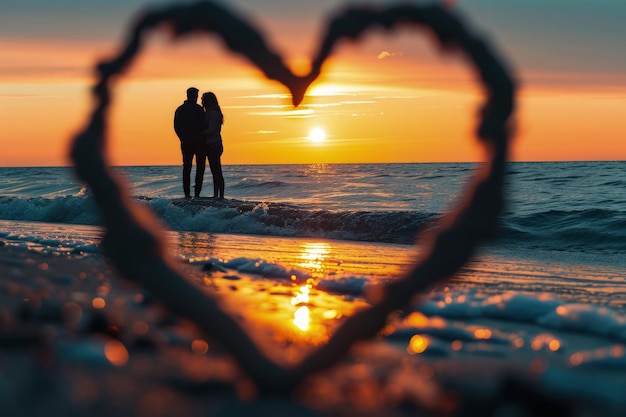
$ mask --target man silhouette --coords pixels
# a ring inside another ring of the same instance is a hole
[[[194,87],[187,88],[187,100],[176,109],[174,119],[174,129],[180,141],[183,160],[183,187],[185,198],[190,199],[190,178],[192,165],[194,156],[196,157],[196,171],[194,197],[199,197],[201,192],[205,167],[206,154],[202,132],[206,127],[205,117],[203,108],[197,103],[198,97],[198,89]]]

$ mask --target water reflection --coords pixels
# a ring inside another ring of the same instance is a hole
[[[307,283],[299,288],[298,292],[291,300],[291,304],[297,308],[293,315],[293,324],[299,329],[306,332],[310,329],[311,317],[308,305],[310,301],[310,297],[311,283]]]
[[[309,308],[311,290],[316,280],[324,277],[324,267],[325,259],[332,250],[331,244],[324,242],[304,242],[300,247],[301,253],[300,255],[301,261],[298,266],[311,272],[311,276],[304,285],[300,286],[291,301],[291,303],[296,309],[293,314],[293,322],[294,326],[304,332],[311,330],[311,312]]]
[[[186,232],[180,232],[169,232],[167,235],[168,239],[173,245],[173,247],[179,248],[179,256],[188,258],[188,259],[193,262],[195,256],[204,259],[211,257],[219,246],[217,244],[218,236],[213,234]]]
[[[299,292],[291,299],[291,304],[295,306],[299,306],[303,304],[308,304],[310,300],[310,296],[309,296],[311,288],[311,284],[307,283],[306,285],[302,286],[299,288]]]
[[[332,167],[327,164],[320,163],[318,164],[310,164],[305,166],[303,170],[304,176],[308,178],[315,178],[319,180],[319,176],[326,175],[332,172],[331,169]]]
[[[297,265],[300,267],[309,270],[312,278],[316,279],[322,278],[324,275],[326,259],[332,251],[332,247],[329,243],[323,242],[303,242],[300,247],[300,254],[301,262]]]
[[[308,306],[301,306],[294,312],[294,316],[293,321],[295,326],[301,330],[305,332],[309,330],[311,321],[310,311]]]
[[[307,241],[295,241],[291,239],[273,239],[271,247],[255,247],[255,253],[264,250],[263,259],[281,266],[288,271],[292,268],[299,273],[274,278],[270,275],[262,275],[230,269],[212,269],[197,278],[204,288],[219,295],[221,304],[236,317],[241,317],[241,322],[255,339],[266,348],[268,354],[277,356],[277,360],[289,362],[298,360],[310,349],[326,342],[345,317],[368,304],[361,297],[329,293],[316,287],[320,281],[342,277],[344,252],[337,253],[333,242]],[[252,258],[238,249],[237,255]],[[362,248],[358,245],[358,253],[362,254]],[[355,258],[350,251],[348,259]]]

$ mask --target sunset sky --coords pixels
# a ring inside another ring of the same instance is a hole
[[[180,165],[179,144],[172,127],[173,111],[183,102],[187,86],[215,92],[225,113],[223,164],[477,161],[483,157],[472,134],[482,91],[460,55],[442,55],[422,32],[406,30],[392,33],[372,32],[359,43],[344,42],[325,66],[323,77],[313,85],[302,105],[294,110],[285,87],[266,80],[246,60],[228,53],[216,37],[198,36],[172,42],[166,32],[153,34],[142,56],[116,85],[109,137],[110,162],[117,165]],[[520,161],[587,160],[626,160],[626,3],[622,0],[460,0],[453,6],[496,45],[515,70],[521,85],[513,159]],[[166,4],[135,0],[0,0],[0,166],[30,166],[67,165],[67,142],[85,121],[91,104],[89,91],[94,63],[115,53],[134,14],[148,6]],[[324,18],[350,3],[334,0],[239,0],[224,2],[254,22],[293,68],[306,69],[324,27]],[[397,3],[383,0],[368,3]]]

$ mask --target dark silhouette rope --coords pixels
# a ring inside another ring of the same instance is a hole
[[[271,50],[253,25],[211,1],[147,11],[133,26],[127,43],[116,58],[98,65],[98,80],[93,90],[95,101],[94,110],[84,130],[75,137],[71,153],[78,175],[89,185],[101,211],[105,230],[103,247],[106,254],[124,277],[145,287],[173,312],[191,320],[225,346],[256,385],[261,394],[288,394],[309,375],[324,369],[339,361],[356,341],[374,337],[384,324],[389,313],[406,307],[413,297],[437,282],[448,278],[469,260],[478,244],[494,236],[503,199],[503,178],[510,132],[510,117],[513,111],[515,87],[506,67],[487,44],[469,31],[462,21],[443,6],[402,5],[387,7],[351,7],[332,20],[308,75],[296,76],[285,66],[281,56]],[[105,154],[107,118],[115,78],[121,75],[141,51],[146,33],[164,26],[171,28],[175,37],[198,32],[218,35],[230,50],[243,55],[268,78],[280,82],[290,90],[295,107],[300,103],[307,89],[320,73],[324,62],[338,42],[345,38],[355,39],[375,27],[394,29],[402,26],[422,28],[431,31],[444,49],[452,48],[464,52],[484,85],[486,100],[481,109],[477,135],[488,150],[489,158],[455,211],[439,220],[438,232],[424,238],[425,250],[406,276],[377,290],[371,298],[371,306],[348,318],[326,344],[313,352],[295,366],[287,367],[273,362],[263,354],[237,322],[220,308],[217,302],[194,286],[179,270],[167,253],[160,236],[163,225],[149,209],[132,201],[123,181],[117,178],[106,163]]]

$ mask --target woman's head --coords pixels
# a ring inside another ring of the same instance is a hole
[[[224,117],[218,102],[216,96],[213,92],[206,92],[202,94],[201,100],[203,108],[207,110],[216,110],[221,116],[221,123],[224,124]]]
[[[202,99],[201,97],[203,107],[208,108],[210,108],[219,109],[219,105],[216,97],[214,93],[212,92],[206,92],[202,94]]]

